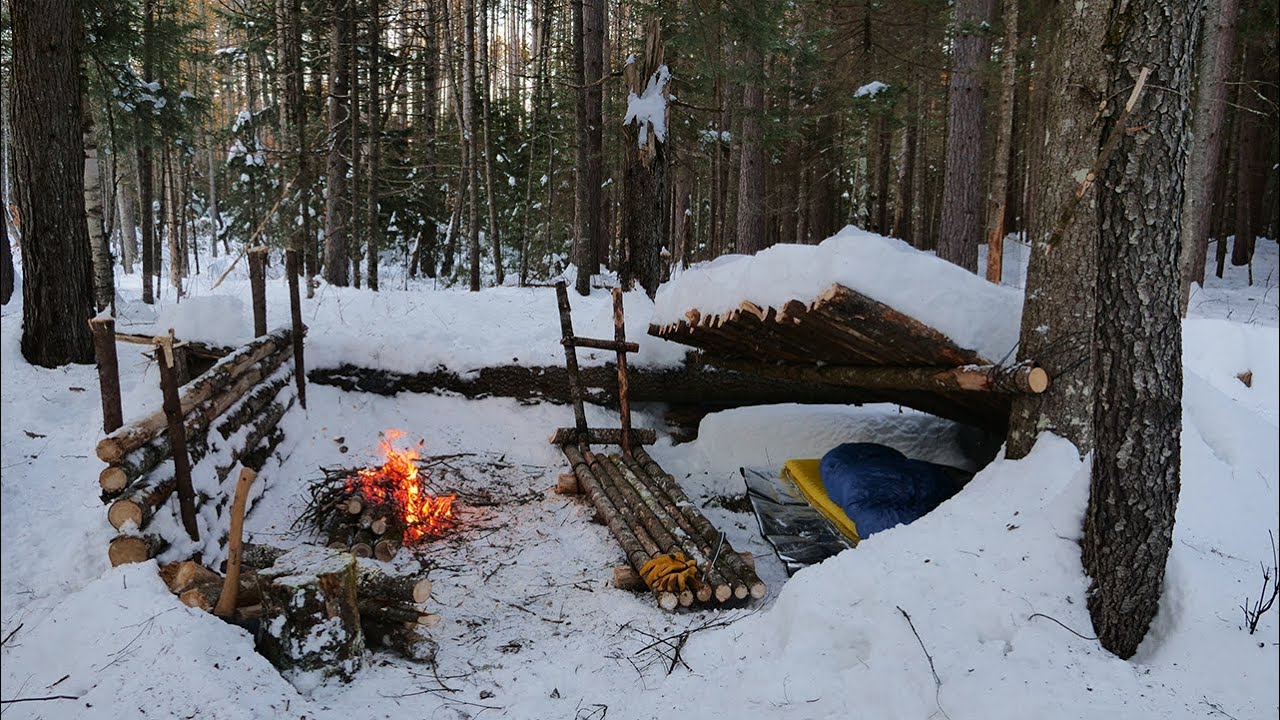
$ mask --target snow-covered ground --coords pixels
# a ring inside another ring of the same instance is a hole
[[[311,385],[308,408],[286,416],[286,457],[247,522],[256,539],[296,543],[288,529],[319,466],[369,461],[380,430],[403,427],[432,454],[475,453],[473,467],[436,479],[461,493],[460,531],[422,551],[436,585],[430,608],[445,618],[432,632],[441,649],[435,667],[377,654],[354,682],[301,695],[256,654],[247,633],[175,601],[156,576],[154,563],[110,569],[104,551],[113,533],[97,495],[99,408],[94,368],[33,369],[19,356],[20,298],[0,313],[1,400],[0,567],[0,700],[69,695],[4,705],[5,718],[638,718],[960,718],[1278,717],[1280,615],[1273,609],[1253,636],[1242,629],[1241,604],[1258,593],[1280,518],[1280,415],[1275,242],[1259,242],[1252,288],[1239,267],[1199,289],[1184,327],[1183,486],[1161,613],[1135,659],[1121,662],[1092,640],[1078,545],[1088,486],[1088,468],[1065,441],[1044,436],[1027,459],[990,463],[961,493],[923,520],[882,533],[789,579],[757,534],[753,517],[724,507],[717,497],[742,493],[739,466],[776,466],[789,456],[811,456],[841,441],[875,439],[925,459],[972,466],[976,440],[960,427],[895,407],[767,406],[708,415],[695,442],[676,446],[662,439],[653,451],[739,549],[752,551],[772,594],[758,608],[665,614],[648,598],[612,589],[609,570],[622,556],[582,503],[548,491],[565,464],[544,438],[571,416],[564,406],[429,395],[372,396]],[[410,285],[407,291],[368,292],[322,288],[305,304],[309,364],[352,362],[405,371],[563,361],[551,289],[497,290],[474,295]],[[249,336],[242,267],[210,297],[207,287],[225,264],[196,279],[193,298],[153,309],[122,302],[121,326],[178,328],[178,335],[233,343]],[[159,402],[155,373],[135,346],[120,345],[127,418]],[[628,295],[629,335],[642,341],[644,363],[676,363],[682,351],[641,335],[653,309],[638,295]],[[573,298],[578,334],[608,335],[608,295]],[[284,321],[285,291],[277,281],[269,294],[272,324]],[[655,640],[689,633],[675,666]],[[593,425],[612,424],[609,411],[590,408]],[[122,282],[124,298],[137,298],[136,277]],[[636,424],[661,427],[658,416],[639,415]]]

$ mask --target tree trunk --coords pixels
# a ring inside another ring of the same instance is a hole
[[[1101,132],[1096,125],[1098,96],[1102,98],[1108,71],[1098,49],[1103,42],[1110,0],[1057,1],[1048,15],[1042,36],[1048,47],[1036,81],[1043,89],[1043,126],[1032,154],[1033,172],[1039,179],[1035,186],[1028,235],[1031,242],[1018,360],[1038,363],[1054,380],[1044,395],[1014,397],[1006,454],[1011,458],[1025,457],[1042,431],[1050,431],[1073,442],[1083,455],[1092,450],[1094,379],[1090,356],[1096,298],[1093,292],[1098,236],[1095,219],[1098,187],[1091,188],[1064,223],[1062,214],[1081,184],[1076,171],[1093,166],[1101,145]],[[1050,253],[1048,241],[1056,231],[1061,239]]]
[[[593,0],[572,0],[574,81],[577,86],[575,109],[576,160],[575,165],[574,224],[573,260],[576,266],[575,291],[584,296],[590,294],[590,279],[598,270],[599,265],[592,227],[597,221],[591,188],[599,185],[598,165],[591,163],[591,128],[593,124],[590,117],[587,83],[587,9],[585,5]]]
[[[973,272],[977,272],[977,247],[983,231],[982,179],[986,169],[984,93],[981,72],[990,55],[991,39],[987,29],[992,13],[992,0],[957,0],[955,7],[955,34],[949,84],[949,103],[941,229],[937,250],[938,256]]]
[[[489,244],[492,249],[495,274],[495,284],[501,286],[505,280],[500,239],[497,222],[497,199],[495,193],[493,178],[494,150],[491,135],[491,86],[488,27],[489,19],[489,0],[480,0],[479,35],[481,106],[484,153],[484,179],[486,191],[487,222],[486,226]]]
[[[1010,157],[1012,142],[1016,82],[1018,35],[1018,0],[1003,0],[1003,18],[1005,29],[1005,38],[1001,63],[1001,90],[999,110],[997,116],[996,144],[994,153],[992,178],[988,196],[987,231],[988,252],[986,277],[988,281],[999,284],[1002,276],[1003,241],[1006,230],[1005,223]]]
[[[121,186],[116,196],[121,236],[120,242],[123,272],[128,275],[133,274],[138,251],[137,211],[136,184],[130,171],[126,171],[121,174]]]
[[[366,203],[367,261],[366,276],[368,289],[378,291],[378,267],[381,238],[381,227],[379,219],[381,148],[382,135],[379,55],[382,47],[381,37],[382,33],[379,12],[379,0],[369,0],[369,52],[368,71],[369,75],[368,116],[368,150],[366,171],[368,176]]]
[[[348,188],[349,152],[352,121],[350,99],[351,0],[330,0],[330,55],[328,111],[329,146],[327,155],[326,214],[324,257],[324,278],[332,285],[346,287],[349,283],[348,238],[352,211]]]
[[[479,291],[481,286],[481,249],[479,235],[478,201],[475,142],[475,95],[476,73],[475,40],[476,9],[474,0],[464,0],[463,36],[462,121],[464,140],[463,166],[466,173],[466,185],[469,198],[468,212],[469,264],[469,289],[473,292]]]
[[[665,192],[665,136],[650,119],[629,118],[624,127],[626,162],[624,193],[623,245],[626,258],[620,273],[624,284],[637,280],[650,297],[654,296],[661,279],[661,256],[664,196]],[[638,97],[645,93],[661,94],[663,118],[659,122],[666,126],[668,83],[671,75],[663,60],[664,53],[659,25],[653,21],[648,30],[646,40],[646,57],[641,61],[629,63],[624,71],[625,81],[630,93]]]
[[[1198,65],[1199,76],[1193,124],[1193,135],[1186,176],[1187,186],[1182,218],[1181,293],[1182,313],[1186,313],[1192,283],[1204,283],[1207,246],[1223,144],[1224,121],[1227,114],[1228,82],[1234,51],[1239,0],[1207,0],[1202,49]]]
[[[1087,603],[1101,645],[1124,659],[1134,655],[1158,609],[1179,494],[1182,372],[1179,285],[1180,213],[1188,135],[1190,79],[1195,56],[1195,15],[1188,6],[1153,0],[1121,2],[1112,12],[1114,46],[1103,48],[1105,57],[1113,57],[1107,98],[1124,98],[1142,68],[1152,68],[1150,84],[1166,91],[1145,93],[1133,110],[1134,120],[1146,127],[1138,134],[1124,133],[1115,154],[1099,175],[1099,212],[1098,303],[1108,311],[1096,316],[1093,360],[1099,388],[1094,417],[1096,443],[1083,542],[1083,566],[1092,580]]]
[[[135,139],[137,184],[139,204],[142,251],[142,301],[149,304],[154,302],[153,281],[158,263],[156,258],[152,152],[150,130],[144,121],[139,119],[136,124],[137,135]],[[144,0],[142,41],[143,49],[142,71],[144,83],[152,81],[152,50],[154,30],[154,0]]]
[[[15,271],[8,227],[8,198],[9,178],[8,174],[9,146],[9,110],[11,97],[6,93],[6,73],[0,73],[0,113],[0,246],[0,304],[7,304],[11,298],[14,291]]]
[[[88,322],[93,313],[93,280],[85,207],[83,127],[81,123],[80,62],[84,42],[79,7],[68,0],[33,0],[12,5],[12,118],[17,204],[22,220],[23,295],[22,354],[29,362],[45,367],[91,362],[95,356]]]
[[[1251,264],[1255,240],[1263,216],[1261,205],[1266,185],[1266,172],[1268,155],[1267,124],[1264,120],[1268,112],[1266,99],[1261,95],[1263,85],[1268,82],[1268,69],[1262,44],[1254,42],[1243,48],[1241,62],[1245,84],[1241,87],[1240,100],[1241,108],[1237,111],[1238,151],[1235,200],[1236,206],[1234,229],[1235,237],[1231,253],[1231,265],[1242,266]]]
[[[93,122],[91,112],[83,107],[84,119],[83,141],[85,149],[83,177],[85,197],[84,201],[93,275],[94,302],[98,311],[111,307],[114,297],[113,261],[104,222],[103,200],[98,149],[93,133]]]
[[[764,92],[759,79],[747,81],[742,87],[740,157],[736,227],[736,251],[743,254],[753,254],[767,247],[765,215],[765,159],[763,147],[763,130]],[[747,48],[744,52],[745,67],[751,73],[763,73],[764,59],[758,48]]]

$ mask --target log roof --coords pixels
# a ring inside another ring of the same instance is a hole
[[[984,358],[973,350],[960,347],[942,333],[912,317],[843,285],[834,284],[809,303],[791,299],[780,308],[763,308],[745,300],[735,310],[707,316],[692,308],[679,323],[649,326],[650,335],[700,349],[699,362],[780,379],[813,378],[812,369],[821,367],[939,369],[970,367],[995,367],[999,359]],[[998,431],[1006,429],[1012,394],[998,390],[943,390],[928,387],[886,389],[881,382],[865,385],[866,402],[892,402],[958,421]],[[846,390],[859,384],[847,377],[830,385]]]

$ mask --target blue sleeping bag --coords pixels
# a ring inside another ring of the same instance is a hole
[[[856,526],[860,537],[865,538],[879,531],[911,522],[935,508],[958,491],[962,485],[942,466],[908,458],[893,448],[873,443],[849,443],[838,446],[824,455],[820,464],[821,479],[829,498],[843,509]]]

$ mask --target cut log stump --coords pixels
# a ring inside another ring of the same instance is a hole
[[[327,679],[351,680],[364,663],[365,640],[361,629],[356,590],[356,559],[349,553],[322,548],[308,547],[292,551],[279,557],[272,566],[259,572],[263,611],[258,638],[259,649],[293,685],[306,694]]]

